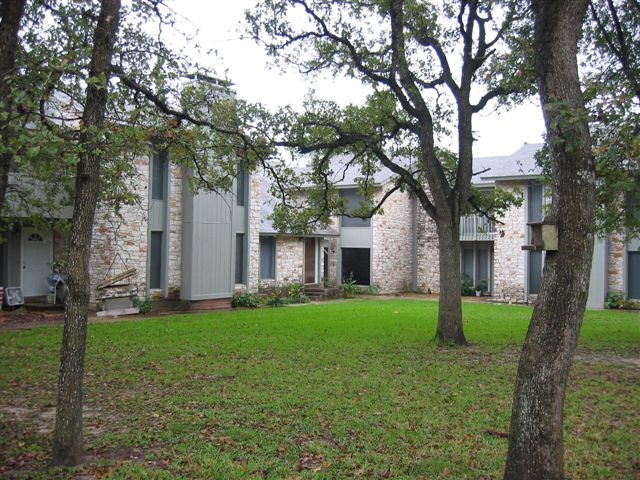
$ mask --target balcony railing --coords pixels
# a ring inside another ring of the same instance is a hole
[[[475,215],[461,216],[460,223],[460,241],[493,241],[495,237],[495,224],[485,217]]]

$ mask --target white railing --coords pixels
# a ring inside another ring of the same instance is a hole
[[[475,215],[461,216],[460,223],[460,241],[490,241],[494,240],[495,234],[495,224],[485,217]]]

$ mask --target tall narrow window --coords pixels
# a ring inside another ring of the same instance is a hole
[[[150,248],[149,281],[149,288],[156,289],[162,288],[162,282],[163,258],[162,252],[163,232],[161,231],[152,231],[150,234]]]
[[[344,199],[347,212],[351,210],[359,208],[362,198],[358,194],[356,189],[347,189],[343,190],[340,190],[340,196]],[[371,218],[362,218],[343,216],[341,221],[343,227],[369,227],[371,223]]]
[[[240,284],[244,283],[244,277],[245,279],[244,270],[244,234],[236,234],[236,246],[235,269],[235,283]]]
[[[275,238],[268,236],[260,236],[260,279],[275,279]]]
[[[627,294],[628,298],[638,300],[640,299],[640,252],[632,252],[627,252],[628,262],[627,276],[628,278],[628,289]]]
[[[543,188],[541,184],[533,183],[529,183],[527,191],[527,219],[529,223],[542,221],[543,217]],[[543,255],[541,251],[530,251],[528,254],[528,269],[527,290],[529,294],[538,294],[539,292],[542,279],[543,263]]]
[[[245,171],[239,162],[237,166],[236,185],[236,204],[239,206],[245,206],[246,186],[247,180],[247,176]]]
[[[165,181],[167,174],[167,155],[165,150],[154,153],[152,157],[151,180],[151,195],[154,200],[165,200]]]

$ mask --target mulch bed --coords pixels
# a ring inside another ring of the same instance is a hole
[[[54,311],[49,311],[31,310],[25,307],[20,307],[13,310],[4,310],[0,311],[0,330],[6,330],[30,328],[38,326],[52,325],[57,324],[62,324],[64,320],[64,314],[62,310]]]

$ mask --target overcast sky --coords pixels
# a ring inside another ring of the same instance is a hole
[[[213,62],[210,56],[200,61],[216,68],[217,75],[226,75],[234,84],[234,88],[240,98],[253,102],[260,102],[272,108],[288,104],[299,107],[310,87],[315,88],[318,97],[342,103],[357,102],[363,98],[365,93],[347,80],[335,79],[320,81],[313,85],[294,72],[283,72],[268,65],[270,61],[262,49],[251,40],[241,38],[245,11],[255,4],[257,0],[176,0],[173,5],[174,10],[187,19],[182,29],[198,28],[198,41],[204,49],[214,49],[219,53]],[[493,113],[489,111],[474,117],[474,127],[477,140],[474,144],[474,155],[479,156],[508,155],[516,150],[524,143],[541,143],[544,126],[539,106],[531,104],[509,112]]]

